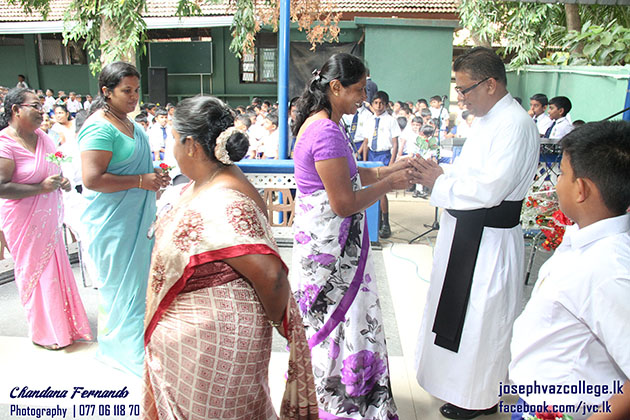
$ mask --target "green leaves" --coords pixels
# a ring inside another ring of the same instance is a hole
[[[580,31],[567,31],[565,9],[562,4],[536,3],[528,3],[508,1],[474,0],[462,0],[459,9],[462,25],[471,32],[472,38],[484,43],[503,46],[499,49],[503,56],[509,58],[509,67],[518,69],[525,65],[538,63],[555,64],[623,65],[630,62],[630,7],[618,6],[582,5],[579,8],[580,19],[584,22]]]

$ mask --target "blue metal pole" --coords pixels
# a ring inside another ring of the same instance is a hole
[[[629,78],[628,85],[626,94],[625,107],[623,108],[627,108],[630,107],[630,80]],[[623,115],[623,120],[630,121],[630,111],[626,111]]]
[[[279,159],[286,159],[288,156],[288,141],[289,137],[288,128],[288,94],[289,76],[290,32],[290,0],[280,0],[280,20],[278,41],[279,59],[278,85],[279,121]]]

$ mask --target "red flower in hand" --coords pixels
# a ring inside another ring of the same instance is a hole
[[[64,158],[64,156],[62,152],[60,151],[58,151],[55,153],[55,157],[62,158]]]
[[[169,165],[166,165],[168,164],[161,162],[163,163],[160,163],[159,167],[164,170],[168,170],[169,169]]]

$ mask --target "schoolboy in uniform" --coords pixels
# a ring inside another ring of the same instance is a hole
[[[154,161],[160,161],[164,160],[164,154],[168,144],[172,144],[172,130],[167,126],[168,122],[168,115],[166,110],[160,107],[155,112],[154,124],[149,128],[149,138]]]
[[[364,148],[363,150],[364,139],[361,135],[364,126],[372,117],[372,113],[369,108],[369,104],[367,102],[363,102],[362,106],[353,114],[348,114],[341,116],[349,138],[353,145],[353,150],[358,160],[363,160]]]
[[[547,108],[548,104],[548,99],[546,95],[541,93],[539,93],[530,97],[530,109],[528,113],[533,119],[537,126],[541,136],[545,134],[547,130],[552,123],[551,119],[549,117],[545,112]]]
[[[397,120],[386,112],[389,101],[389,97],[387,93],[383,91],[378,91],[374,96],[371,103],[371,107],[374,114],[372,118],[364,124],[364,130],[362,134],[364,141],[363,147],[364,151],[363,158],[368,161],[380,161],[386,166],[390,166],[395,162],[398,150],[398,138],[401,133]],[[387,238],[391,236],[391,230],[388,218],[389,208],[387,198],[385,194],[380,200],[381,220],[379,231],[380,237]]]
[[[576,420],[585,418],[600,405],[617,393],[630,376],[630,235],[630,182],[630,122],[620,121],[610,122],[606,121],[587,124],[572,132],[562,139],[563,156],[560,167],[562,172],[556,187],[560,208],[576,224],[567,228],[562,242],[553,255],[540,269],[539,276],[528,304],[514,324],[511,348],[510,379],[517,385],[540,385],[538,393],[522,394],[521,409],[528,405],[564,405],[565,412]],[[576,392],[551,393],[540,388],[547,385],[575,387]],[[607,385],[612,394],[589,392],[580,383],[593,387]],[[577,411],[567,412],[567,405],[573,405]]]
[[[567,119],[567,115],[570,111],[572,107],[571,101],[567,97],[561,96],[552,98],[549,102],[549,116],[552,121],[552,123],[547,129],[543,137],[553,140],[560,140],[573,129],[572,123]]]

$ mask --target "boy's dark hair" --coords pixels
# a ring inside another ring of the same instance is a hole
[[[426,137],[430,137],[434,135],[435,131],[435,127],[430,125],[423,125],[420,130],[420,133]]]
[[[442,101],[442,98],[440,96],[436,95],[435,95],[431,97],[430,96],[430,101],[435,101],[433,100],[440,102]]]
[[[462,119],[465,120],[471,115],[470,111],[466,110],[462,112]]]
[[[606,207],[616,215],[623,215],[630,205],[630,152],[630,122],[624,121],[602,121],[589,123],[572,131],[561,140],[562,150],[569,159],[575,178],[589,178],[598,189]]]
[[[431,115],[431,111],[427,108],[423,108],[420,113],[422,118],[423,117],[429,116]]]
[[[159,107],[155,112],[155,117],[162,116],[160,115],[168,116],[168,112],[165,108],[161,107]]]
[[[428,106],[428,103],[426,99],[422,98],[420,99],[419,100],[418,98],[417,103],[422,103],[426,106]]]
[[[400,116],[401,117],[397,117],[397,122],[401,130],[405,129],[407,125],[407,118]]]
[[[563,117],[567,115],[570,111],[572,107],[571,101],[567,97],[563,96],[558,96],[549,100],[549,105],[555,105],[555,107],[559,109],[561,108],[564,110],[562,115]]]
[[[278,114],[274,112],[269,112],[265,117],[265,119],[269,120],[271,123],[277,127],[278,127],[279,117],[278,119]]]
[[[251,125],[251,119],[249,115],[247,114],[241,114],[236,117],[236,120],[241,122],[243,124],[249,129]]]
[[[542,106],[547,106],[549,102],[548,99],[548,98],[545,94],[541,93],[537,93],[539,94],[535,94],[529,98],[532,100],[539,102]]]
[[[251,105],[261,105],[263,101],[262,100],[260,97],[254,97],[252,100]]]
[[[372,99],[372,104],[376,99],[380,99],[386,106],[389,102],[389,95],[384,91],[380,91],[376,92]]]
[[[424,121],[421,116],[414,116],[411,121],[412,123],[423,124]]]
[[[453,70],[456,72],[467,72],[473,80],[483,80],[487,78],[493,78],[502,85],[507,86],[507,82],[505,66],[501,59],[492,49],[484,47],[475,47],[461,55],[454,61]]]
[[[138,114],[137,114],[134,119],[135,121],[136,122],[140,124],[148,124],[147,114],[142,112]]]
[[[265,100],[261,103],[264,105],[267,105],[268,108],[271,107],[271,102],[267,100]]]

